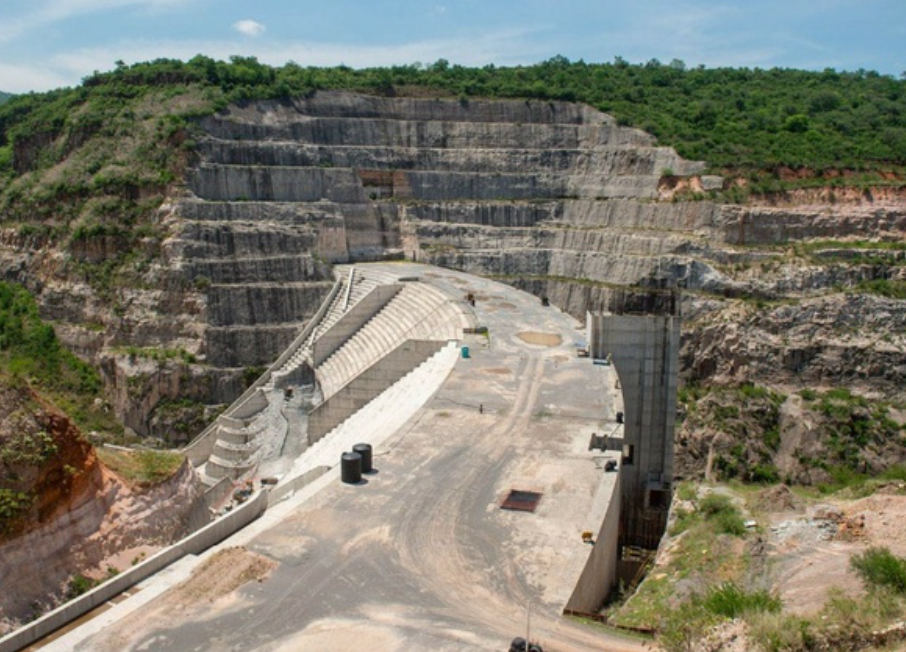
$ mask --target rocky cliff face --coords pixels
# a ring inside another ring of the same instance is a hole
[[[38,524],[44,524],[54,519],[73,502],[78,502],[95,488],[100,472],[98,461],[92,447],[73,424],[34,392],[22,384],[11,384],[5,380],[0,380],[0,541],[11,538]]]
[[[22,535],[0,545],[0,580],[4,587],[16,587],[0,594],[0,633],[55,607],[80,589],[77,577],[87,578],[81,581],[101,581],[187,534],[193,509],[200,503],[202,491],[192,466],[187,462],[171,480],[148,489],[134,489],[96,463],[90,475],[90,486],[83,492],[58,505],[60,509],[56,515]]]
[[[398,253],[409,258],[505,279],[551,301],[581,319],[586,310],[606,308],[612,295],[628,287],[657,291],[684,290],[682,306],[686,320],[682,358],[685,379],[696,384],[736,385],[754,382],[788,389],[845,386],[874,397],[895,398],[906,377],[901,300],[883,290],[906,280],[903,240],[906,235],[906,199],[898,192],[805,191],[756,205],[739,206],[677,200],[676,187],[719,187],[720,179],[698,177],[701,165],[679,159],[672,150],[656,147],[649,135],[619,127],[607,116],[584,107],[548,102],[464,102],[360,97],[341,93],[323,93],[291,104],[260,103],[235,108],[201,123],[207,135],[199,145],[202,162],[189,177],[196,199],[179,208],[194,219],[214,221],[230,232],[297,221],[312,228],[315,255],[324,260],[353,260]],[[687,473],[704,472],[704,463],[684,468]]]
[[[323,92],[291,102],[252,102],[199,121],[195,155],[183,189],[172,193],[158,213],[158,226],[166,235],[133,282],[117,292],[114,311],[87,288],[66,281],[72,257],[51,251],[29,256],[22,234],[6,234],[2,269],[40,289],[46,313],[57,318],[69,342],[88,355],[103,357],[119,413],[141,434],[160,431],[156,406],[186,395],[201,404],[227,401],[241,391],[243,375],[275,358],[331,287],[329,263],[400,256],[502,278],[531,291],[581,318],[586,310],[606,307],[613,293],[627,287],[662,292],[684,290],[684,377],[694,382],[840,385],[891,398],[903,383],[904,355],[900,338],[902,303],[894,291],[905,279],[906,200],[901,192],[808,191],[756,205],[722,205],[707,201],[681,201],[676,189],[718,187],[722,180],[700,175],[703,165],[683,160],[643,132],[618,126],[609,116],[582,106],[559,102],[450,100],[372,97],[340,92]],[[197,362],[171,359],[154,369],[115,347],[130,346],[185,349]]]

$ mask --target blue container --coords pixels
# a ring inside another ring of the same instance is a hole
[[[462,346],[461,349],[461,357],[464,359],[469,359],[470,357],[469,347],[467,346]]]

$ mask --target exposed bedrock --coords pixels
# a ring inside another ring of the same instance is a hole
[[[164,245],[164,255],[173,269],[206,295],[204,350],[208,364],[223,368],[263,364],[276,356],[330,288],[325,262],[375,259],[406,254],[417,257],[420,240],[432,240],[412,225],[436,223],[525,227],[558,220],[584,225],[597,198],[654,198],[662,168],[689,173],[699,170],[700,164],[683,161],[672,150],[655,146],[650,135],[617,126],[610,117],[582,106],[542,102],[468,102],[367,97],[346,93],[322,93],[293,103],[253,102],[200,121],[199,163],[187,176],[189,195],[173,204],[174,234]],[[559,248],[586,247],[604,250],[603,236],[553,228],[542,233],[506,233],[507,246],[523,248],[509,264],[525,275],[539,273],[542,259]],[[682,242],[665,243],[628,234],[612,248],[642,254],[673,252]],[[476,232],[438,233],[437,242],[453,236],[469,249],[481,249],[483,241],[499,243],[499,234]],[[568,257],[545,266],[545,273],[579,274],[579,265]],[[682,229],[713,218],[678,213]],[[645,273],[634,266],[620,276],[632,283]],[[641,214],[624,218],[629,223],[645,220]]]
[[[689,378],[694,381],[721,381],[741,384],[753,378],[771,379],[775,382],[807,387],[849,386],[861,392],[893,395],[900,392],[906,380],[906,312],[899,301],[869,295],[835,294],[831,296],[807,299],[799,303],[763,309],[732,307],[734,319],[729,320],[730,310],[705,316],[694,323],[684,343],[681,355]]]
[[[645,175],[659,174],[657,157],[647,157],[626,146],[603,146],[595,150],[514,148],[476,149],[424,148],[397,145],[366,146],[362,145],[350,145],[339,148],[328,145],[287,142],[230,141],[210,139],[200,143],[198,152],[209,162],[227,166],[312,167],[326,165],[342,168],[397,171],[435,170],[456,173],[469,173],[478,170],[496,169],[514,171],[525,170],[539,173]],[[666,161],[669,153],[661,156]]]
[[[717,313],[731,323],[733,302],[800,302],[859,287],[866,282],[902,278],[903,264],[890,249],[866,256],[863,249],[796,247],[803,240],[899,240],[906,234],[906,208],[900,195],[864,194],[844,201],[784,206],[727,206],[708,201],[661,201],[660,180],[699,175],[704,165],[684,160],[643,132],[619,126],[610,116],[581,105],[528,100],[495,101],[375,97],[343,92],[322,92],[290,102],[249,102],[198,121],[196,161],[182,189],[159,210],[159,223],[166,235],[151,266],[134,285],[118,288],[114,302],[72,279],[71,256],[46,247],[33,255],[33,246],[11,228],[0,234],[0,273],[24,282],[41,295],[44,312],[56,321],[65,339],[84,355],[98,359],[111,349],[133,346],[184,349],[203,363],[188,378],[211,378],[207,387],[178,386],[161,377],[156,394],[165,402],[173,391],[187,391],[201,402],[230,400],[244,388],[239,378],[274,360],[316,310],[332,285],[331,263],[402,257],[493,275],[535,292],[582,319],[586,309],[604,307],[616,288],[685,289],[686,339],[698,332],[697,318]],[[140,399],[129,423],[145,423],[138,431],[155,431],[154,400]],[[732,350],[700,343],[699,357],[715,358],[714,369],[731,369]],[[132,373],[128,365],[107,378],[120,383]],[[85,249],[77,254],[91,259],[111,243]],[[117,388],[123,407],[128,396]]]
[[[733,245],[762,245],[767,244],[782,245],[796,240],[813,239],[855,238],[860,240],[877,239],[902,239],[906,231],[906,206],[901,201],[896,203],[868,202],[861,205],[837,206],[831,204],[812,206],[775,208],[765,207],[722,206],[720,211],[724,242]]]
[[[228,330],[216,336],[254,339],[246,315],[248,301],[236,286],[262,274],[242,275],[228,263],[215,267],[208,253],[253,228],[271,232],[305,229],[319,260],[362,260],[401,253],[412,259],[500,277],[548,298],[581,319],[586,309],[606,307],[615,290],[625,286],[650,289],[681,288],[691,293],[683,302],[689,318],[723,313],[740,300],[798,302],[875,280],[896,278],[898,263],[875,259],[870,265],[847,259],[846,251],[811,251],[807,257],[791,255],[795,241],[839,238],[893,240],[906,234],[906,208],[899,202],[865,195],[856,202],[779,206],[726,206],[707,201],[658,201],[661,175],[687,176],[701,173],[701,164],[682,160],[673,150],[657,147],[650,135],[617,126],[613,119],[590,108],[554,102],[484,101],[367,97],[341,92],[322,92],[292,103],[258,102],[236,107],[201,121],[200,163],[188,180],[195,198],[181,203],[185,216],[207,226],[185,237],[197,242],[184,250],[203,254],[185,269],[214,278],[218,296],[237,291],[237,333]],[[255,269],[268,256],[270,265],[287,264],[274,242],[264,239],[256,259],[250,251],[233,259]],[[299,275],[273,269],[285,281],[300,281]],[[704,358],[732,354],[711,346]],[[228,236],[210,225],[236,224]]]

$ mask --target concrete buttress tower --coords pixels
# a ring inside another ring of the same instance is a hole
[[[680,342],[680,316],[671,315],[588,314],[587,321],[590,355],[600,359],[610,357],[621,383],[624,405],[624,428],[622,448],[620,534],[618,547],[623,579],[631,579],[649,552],[656,549],[664,530],[672,496],[674,434],[679,346]]]

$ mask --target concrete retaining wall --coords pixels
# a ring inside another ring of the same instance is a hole
[[[370,367],[366,369],[327,400],[312,411],[309,416],[308,429],[309,445],[313,444],[339,425],[397,381],[402,378],[447,345],[447,341],[419,340],[409,340],[399,346]]]
[[[233,480],[228,477],[222,478],[205,492],[205,501],[209,510],[213,510],[230,494],[233,489]]]
[[[650,493],[653,488],[670,493],[673,476],[673,443],[680,334],[680,318],[676,316],[589,314],[587,320],[589,351],[594,358],[611,358],[622,386],[625,413],[624,442],[628,451],[621,465],[622,496],[640,510],[654,508],[665,514],[670,500],[664,497],[659,504],[652,504]],[[658,533],[654,545],[661,538]]]
[[[279,484],[269,492],[269,505],[272,505],[311,483],[325,474],[329,471],[331,467],[325,466],[318,466],[308,471],[302,475],[287,482]]]
[[[364,297],[360,300],[317,339],[313,346],[313,366],[317,367],[322,363],[339,348],[357,331],[386,305],[402,288],[402,284],[388,284],[375,287]]]
[[[582,573],[563,612],[569,614],[597,614],[612,590],[617,580],[618,542],[620,514],[620,481],[616,478],[610,497],[608,506],[590,554]]]

